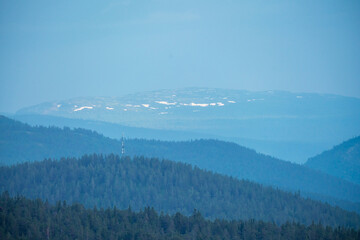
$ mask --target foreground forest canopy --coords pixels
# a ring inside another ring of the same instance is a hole
[[[113,155],[101,156],[103,155],[93,155],[86,155],[79,159],[73,158],[63,159],[59,161],[46,160],[41,162],[25,163],[9,167],[0,167],[0,191],[9,191],[11,195],[20,194],[33,199],[39,198],[48,199],[51,204],[61,200],[65,200],[70,203],[79,202],[90,208],[95,206],[106,208],[111,207],[126,208],[130,205],[133,209],[138,210],[146,206],[152,206],[158,211],[169,213],[181,212],[186,215],[190,215],[195,207],[206,217],[212,219],[254,219],[274,222],[281,225],[289,220],[309,225],[313,222],[320,222],[327,225],[337,226],[360,227],[359,215],[315,201],[303,198],[298,194],[292,194],[246,181],[208,172],[189,165],[166,160],[150,159],[139,157],[132,158]]]
[[[38,200],[29,200],[23,197],[16,197],[12,198],[5,191],[0,198],[0,239],[6,240],[17,239],[60,239],[64,240],[71,239],[134,239],[158,240],[167,239],[171,240],[190,239],[230,239],[234,240],[241,239],[265,239],[288,240],[297,239],[322,240],[343,239],[354,240],[360,238],[360,231],[341,227],[333,228],[317,224],[305,225],[293,223],[286,223],[280,226],[273,223],[252,220],[244,221],[233,221],[219,220],[211,221],[204,219],[199,211],[194,210],[191,216],[185,216],[179,213],[173,215],[159,214],[152,208],[147,207],[137,213],[129,209],[120,211],[116,208],[106,209],[86,209],[80,204],[69,205],[65,202],[58,202],[54,205]]]

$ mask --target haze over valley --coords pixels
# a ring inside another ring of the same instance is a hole
[[[161,130],[171,130],[166,137],[164,131],[161,138],[165,140],[187,140],[201,138],[213,138],[231,141],[253,148],[260,152],[293,162],[303,163],[310,157],[342,141],[360,134],[360,126],[356,123],[360,122],[360,100],[356,98],[345,97],[334,95],[295,93],[279,91],[254,92],[234,90],[199,88],[186,88],[188,89],[154,91],[134,94],[121,97],[110,97],[78,98],[44,103],[19,110],[14,117],[35,124],[57,124],[49,119],[48,122],[41,121],[41,116],[54,116],[66,118],[97,121],[115,123],[129,127],[146,128]],[[129,137],[135,137],[131,131],[104,132],[94,123],[90,128],[101,132],[110,137],[119,139],[124,134]],[[187,132],[187,137],[178,138],[173,131],[182,132]],[[143,137],[158,139],[157,134],[155,130],[152,135]],[[80,128],[82,123],[75,125]],[[27,115],[42,115],[32,117]]]

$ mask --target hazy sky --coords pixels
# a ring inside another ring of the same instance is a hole
[[[138,91],[199,86],[251,90],[282,90],[329,93],[360,97],[360,1],[340,0],[259,1],[255,0],[243,1],[179,0],[93,1],[89,0],[69,1],[20,1],[0,0],[0,112],[13,112],[22,107],[46,101],[82,96],[117,96]]]

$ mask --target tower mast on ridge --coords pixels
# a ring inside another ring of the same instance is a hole
[[[122,158],[124,156],[125,152],[124,139],[124,134],[122,134],[122,141],[121,150]]]

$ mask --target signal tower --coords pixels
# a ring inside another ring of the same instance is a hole
[[[124,139],[124,134],[122,134],[122,139],[121,152],[122,158],[124,156],[125,152]]]

